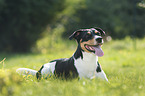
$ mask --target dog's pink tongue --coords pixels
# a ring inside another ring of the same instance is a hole
[[[95,50],[95,54],[100,57],[104,55],[104,53],[101,47],[102,46],[96,46],[98,47],[93,47]]]

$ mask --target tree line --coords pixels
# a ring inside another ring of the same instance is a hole
[[[25,52],[29,51],[31,47],[35,44],[36,40],[40,38],[43,31],[44,32],[48,26],[52,29],[55,28],[60,25],[63,26],[64,30],[62,37],[65,38],[69,36],[73,32],[76,30],[83,28],[98,27],[100,27],[106,31],[107,35],[111,35],[113,39],[121,39],[127,36],[142,38],[144,37],[145,33],[145,26],[144,28],[145,22],[144,23],[145,17],[145,8],[139,6],[139,2],[145,2],[141,0],[121,0],[123,1],[117,0],[0,0],[0,51],[19,52]]]

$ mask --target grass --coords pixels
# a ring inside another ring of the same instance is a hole
[[[126,38],[125,40],[119,40],[108,42],[104,44],[103,49],[105,54],[103,57],[99,58],[99,61],[108,78],[110,83],[108,83],[99,79],[90,80],[88,79],[67,81],[57,80],[59,79],[50,78],[46,80],[44,79],[38,82],[34,77],[30,76],[24,77],[25,76],[20,76],[14,71],[18,68],[23,67],[31,68],[37,70],[39,69],[41,65],[50,61],[51,60],[59,58],[63,58],[72,56],[73,52],[74,52],[76,47],[76,43],[72,41],[60,41],[59,39],[58,45],[58,47],[56,43],[53,47],[53,51],[51,48],[45,49],[46,48],[39,49],[41,53],[18,54],[13,54],[1,53],[0,56],[0,69],[1,67],[0,74],[0,96],[55,96],[108,96],[145,96],[145,91],[144,93],[145,87],[145,63],[144,55],[145,51],[145,39],[139,40],[141,39],[137,39],[137,48],[135,49],[134,50],[133,43],[130,38]],[[44,49],[48,51],[42,51],[40,50],[45,50]],[[55,46],[57,46],[55,51]],[[6,58],[5,60],[3,59]]]

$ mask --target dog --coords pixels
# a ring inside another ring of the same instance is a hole
[[[102,69],[101,66],[98,61],[98,57],[100,57],[104,55],[104,53],[101,47],[104,42],[102,37],[106,34],[105,33],[101,28],[95,27],[96,28],[84,29],[80,29],[74,32],[69,38],[70,40],[74,39],[77,41],[78,45],[76,50],[72,57],[68,58],[58,59],[51,61],[50,62],[43,65],[42,66],[38,71],[26,68],[18,68],[17,71],[18,73],[23,74],[30,74],[36,76],[36,77],[39,81],[41,78],[41,77],[45,78],[51,75],[52,74],[56,76],[57,77],[66,78],[64,79],[81,78],[79,79],[86,78],[92,79],[95,78],[101,78],[107,81],[108,81],[106,75]]]

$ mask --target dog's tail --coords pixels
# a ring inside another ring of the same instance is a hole
[[[19,68],[15,71],[21,75],[31,75],[36,76],[37,71],[35,70],[30,69],[26,68]]]

